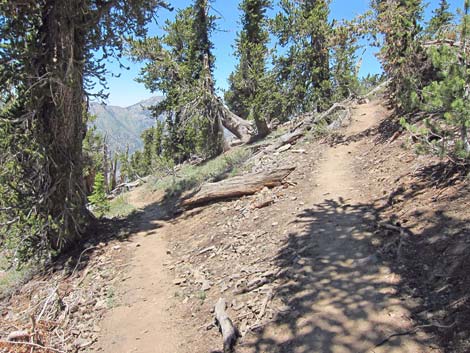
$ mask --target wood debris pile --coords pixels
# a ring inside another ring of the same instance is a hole
[[[73,352],[84,351],[96,341],[100,330],[97,324],[108,307],[112,304],[113,296],[113,282],[120,269],[116,262],[121,249],[120,245],[111,246],[101,243],[95,246],[88,246],[73,264],[67,262],[63,265],[57,266],[45,274],[34,278],[21,288],[8,300],[4,301],[0,309],[0,353],[10,352],[27,353],[35,352],[42,353]]]

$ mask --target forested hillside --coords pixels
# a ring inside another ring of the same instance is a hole
[[[354,17],[341,18],[330,0],[239,0],[238,25],[232,48],[235,60],[224,91],[214,69],[228,58],[217,56],[215,39],[226,3],[216,0],[191,0],[175,3],[162,0],[51,0],[31,1],[11,0],[0,3],[0,352],[68,352],[100,349],[109,352],[207,352],[223,347],[223,352],[468,352],[470,348],[469,309],[468,215],[470,160],[470,0],[371,0],[366,11]],[[125,61],[140,68],[136,79],[155,97],[125,108],[97,104],[108,97],[107,78],[126,68]],[[361,75],[365,51],[376,50],[383,71]],[[166,342],[160,350],[154,342]]]
[[[129,107],[122,107],[102,104],[97,102],[91,103],[89,108],[90,114],[96,116],[96,120],[91,123],[96,127],[96,132],[103,136],[106,136],[108,141],[110,150],[114,152],[125,151],[128,145],[130,153],[132,153],[143,148],[143,143],[141,135],[145,130],[150,128],[155,125],[158,119],[153,118],[149,108],[160,101],[162,97],[154,97],[149,99],[139,102]]]

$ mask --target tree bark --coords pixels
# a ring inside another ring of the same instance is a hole
[[[53,226],[49,232],[49,243],[55,249],[63,249],[73,244],[83,233],[84,218],[89,215],[85,208],[86,200],[82,170],[82,141],[85,134],[83,77],[86,30],[84,23],[86,7],[81,0],[47,0],[43,6],[42,24],[38,32],[36,58],[28,69],[36,79],[32,83],[31,96],[35,98],[31,103],[30,111],[35,112],[33,117],[37,135],[46,156],[44,163],[44,181],[41,186],[44,196],[44,203],[38,206],[42,208],[41,214],[48,214],[59,227],[55,232]]]
[[[258,138],[262,138],[266,136],[270,133],[270,130],[265,119],[261,117],[259,113],[259,109],[256,105],[251,108],[250,115],[252,116],[256,126],[257,132],[256,137]]]
[[[104,181],[106,193],[113,189],[111,188],[110,187],[110,181],[111,177],[110,168],[110,163],[108,151],[108,147],[106,141],[106,135],[104,140],[103,147],[103,167]]]

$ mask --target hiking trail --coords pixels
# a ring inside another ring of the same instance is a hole
[[[243,207],[250,198],[211,205],[188,212],[175,219],[161,216],[156,206],[148,205],[136,232],[129,240],[136,247],[116,292],[117,305],[108,312],[101,324],[101,337],[93,349],[105,352],[126,353],[155,353],[218,352],[222,346],[222,340],[216,328],[209,327],[214,317],[210,311],[218,297],[227,297],[230,304],[229,313],[244,334],[236,347],[236,352],[400,353],[439,352],[430,347],[429,337],[423,332],[413,330],[416,324],[409,318],[414,303],[397,295],[400,278],[371,244],[376,229],[377,217],[368,189],[369,180],[360,172],[364,153],[370,140],[358,138],[363,133],[376,125],[390,113],[378,101],[354,107],[351,124],[343,130],[343,142],[320,146],[308,141],[302,146],[307,154],[293,154],[286,160],[297,164],[294,177],[298,185],[272,191],[278,202],[259,211]],[[280,275],[266,287],[242,296],[233,294],[240,273],[255,275],[257,266],[265,266],[266,261],[258,261],[260,254],[265,255],[274,254],[270,261]],[[189,290],[201,272],[211,283],[205,292]],[[212,256],[198,251],[213,246],[217,248]],[[239,267],[246,258],[254,259],[252,267]],[[263,324],[255,326],[245,323],[246,317]],[[249,310],[255,304],[264,308],[266,312]],[[392,337],[379,347],[375,346],[396,333],[407,333]]]

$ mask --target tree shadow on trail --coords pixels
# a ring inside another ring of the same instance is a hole
[[[396,305],[404,309],[396,315],[405,315],[411,308],[398,299],[396,287],[400,285],[386,262],[370,244],[372,234],[378,221],[379,208],[371,204],[351,204],[341,200],[327,200],[298,214],[295,223],[305,226],[302,232],[290,232],[276,259],[276,264],[284,271],[276,294],[288,308],[286,312],[277,314],[274,322],[266,326],[247,339],[243,346],[250,352],[308,352],[312,353],[355,352],[371,352],[374,347],[390,335],[408,329],[398,324],[408,319],[406,317],[392,318],[386,312]],[[380,352],[408,352],[400,348],[402,337],[395,337],[382,346]],[[417,343],[422,339],[414,337]]]

